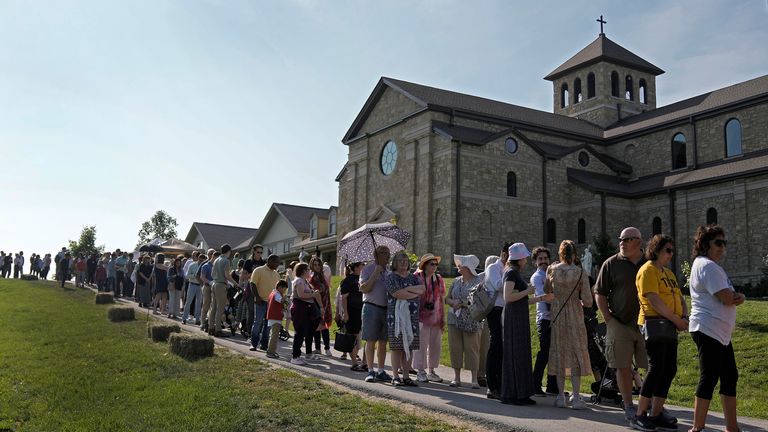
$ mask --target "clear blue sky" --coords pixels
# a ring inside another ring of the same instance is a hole
[[[184,237],[194,221],[257,227],[273,201],[321,207],[337,204],[338,192],[334,179],[346,160],[346,147],[339,142],[381,75],[551,111],[552,87],[541,78],[598,36],[597,16],[604,14],[607,36],[666,71],[657,81],[659,106],[768,73],[768,1],[544,1],[540,2],[480,1],[188,1],[0,1],[0,250],[51,253],[78,236],[83,225],[97,225],[97,240],[109,249],[134,247],[140,225],[160,208],[178,219],[180,237]]]

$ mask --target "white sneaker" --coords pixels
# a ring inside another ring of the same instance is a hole
[[[555,399],[554,404],[555,407],[561,408],[565,408],[566,404],[564,395],[558,394]]]
[[[325,350],[324,348],[324,355],[329,357],[333,357],[332,353],[330,349],[326,348]]]
[[[575,410],[582,410],[587,409],[587,405],[585,401],[579,396],[572,395],[570,399],[571,404],[571,408]]]
[[[433,372],[431,372],[427,374],[426,377],[430,382],[438,382],[438,383],[443,381],[443,379]]]
[[[291,364],[298,365],[306,365],[307,363],[300,357],[296,358],[292,358],[290,361]]]
[[[417,381],[420,382],[425,383],[423,382],[428,382],[429,380],[425,371],[423,370],[419,370],[417,373]]]

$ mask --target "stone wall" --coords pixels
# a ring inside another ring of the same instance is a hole
[[[768,149],[768,102],[763,104],[736,110],[716,116],[696,121],[696,130],[698,142],[699,155],[698,162],[702,163],[724,159],[726,155],[725,136],[725,123],[732,118],[737,118],[741,122],[742,132],[742,150],[744,154],[755,151]]]
[[[656,108],[656,100],[655,75],[612,64],[603,61],[559,78],[553,82],[553,105],[555,113],[578,118],[605,127],[618,121],[617,103],[622,105],[622,118]],[[587,100],[587,77],[590,72],[595,73],[595,97]],[[611,74],[614,70],[619,74],[619,91],[620,97],[611,96]],[[581,103],[574,103],[574,82],[577,77],[581,79],[583,98]],[[561,89],[563,82],[568,84],[570,103],[565,108],[561,108]],[[625,77],[628,75],[632,76],[633,96],[633,101],[625,99]],[[639,83],[642,78],[646,81],[646,103],[641,104],[639,100]]]
[[[693,128],[689,123],[674,126],[632,139],[621,141],[606,148],[608,154],[631,165],[633,169],[632,178],[642,177],[662,172],[669,172],[672,168],[672,139],[678,133],[683,133],[686,138],[686,156],[687,166],[693,166],[694,148],[693,142],[694,138]],[[630,145],[633,149],[627,150]]]

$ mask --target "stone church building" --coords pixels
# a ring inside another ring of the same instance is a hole
[[[344,137],[349,159],[336,179],[339,183],[338,238],[366,222],[394,220],[413,235],[408,248],[419,255],[428,252],[445,257],[472,253],[481,258],[498,253],[503,241],[524,242],[531,248],[544,244],[554,252],[562,239],[573,239],[582,250],[601,232],[615,239],[623,226],[638,226],[647,240],[654,233],[667,233],[676,239],[676,266],[689,257],[696,226],[715,221],[725,228],[729,242],[724,266],[735,283],[758,277],[768,245],[768,75],[706,93],[662,107],[657,107],[656,77],[665,71],[600,34],[594,41],[543,78],[553,83],[553,113],[385,77],[381,78]],[[448,271],[452,260],[442,260],[443,271]]]

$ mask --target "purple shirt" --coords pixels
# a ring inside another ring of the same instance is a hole
[[[386,267],[385,270],[379,274],[379,279],[374,282],[373,289],[368,293],[363,293],[363,302],[370,303],[383,307],[387,307],[387,277],[390,272]],[[374,261],[363,268],[360,275],[360,285],[366,283],[371,277],[374,272],[376,265]]]

